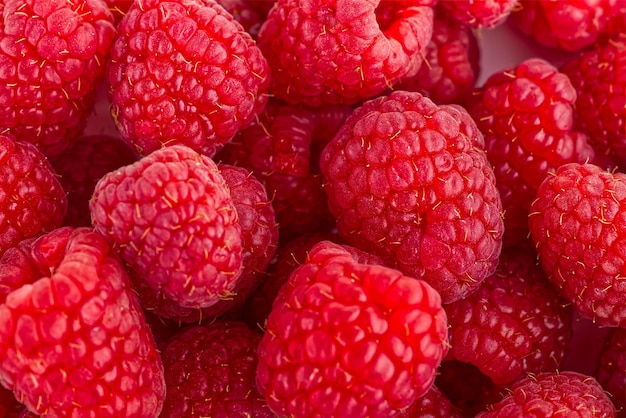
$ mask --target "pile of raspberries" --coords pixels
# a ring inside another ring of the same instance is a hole
[[[389,418],[444,417],[626,417],[626,2],[617,0],[7,0],[0,2],[0,418],[92,418],[291,417]],[[502,47],[545,52],[488,74],[482,73],[483,35],[506,24],[519,42]],[[98,130],[104,108],[113,130]]]

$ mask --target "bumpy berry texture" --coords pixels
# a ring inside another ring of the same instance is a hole
[[[598,152],[611,155],[615,161],[619,163],[622,169],[626,169],[626,101],[626,33],[589,51],[582,53],[561,67],[561,71],[568,76],[577,92],[577,98],[575,104],[575,120],[577,128],[589,134],[591,143]]]
[[[278,227],[276,223],[274,210],[263,185],[248,171],[244,168],[220,164],[219,169],[227,187],[237,213],[238,223],[241,229],[242,249],[242,271],[229,295],[215,304],[205,308],[197,309],[183,307],[166,297],[159,291],[139,283],[138,288],[144,308],[148,309],[161,316],[183,322],[195,322],[212,319],[242,305],[259,285],[264,276],[264,272],[275,252],[278,240]]]
[[[575,306],[581,315],[601,325],[612,326],[626,326],[626,283],[623,279],[626,274],[626,174],[607,172],[592,164],[581,164],[571,163],[558,168],[555,174],[547,177],[538,189],[537,198],[532,204],[529,222],[532,238],[536,245],[542,266],[548,277],[560,290],[561,294]]]
[[[240,131],[233,139],[215,158],[226,163],[245,167],[262,181],[271,197],[282,236],[329,229],[334,225],[334,221],[328,210],[326,196],[321,188],[322,178],[319,172],[319,152],[315,151],[327,143],[332,132],[332,127],[337,125],[336,118],[342,121],[349,114],[342,108],[338,111],[319,111],[320,119],[317,112],[276,101],[270,101],[265,111],[248,127]],[[324,127],[331,132],[317,132]]]
[[[186,328],[172,337],[163,352],[163,359],[167,391],[162,416],[183,418],[200,417],[250,417],[269,418],[274,416],[269,409],[264,399],[258,392],[255,385],[255,375],[257,364],[257,349],[261,335],[250,330],[245,324],[231,321],[217,321],[211,324],[203,326],[197,325]]]
[[[53,417],[79,416],[156,418],[160,413],[165,395],[165,386],[161,360],[137,299],[122,265],[102,236],[86,228],[64,227],[40,237],[25,240],[5,253],[0,260],[0,358],[0,382],[14,392],[16,398],[36,414]]]
[[[445,104],[452,103],[465,104],[468,97],[473,90],[479,73],[479,58],[480,53],[476,37],[470,28],[462,26],[448,18],[438,11],[435,17],[432,39],[428,44],[424,53],[424,61],[417,74],[411,77],[402,79],[394,88],[398,90],[418,91],[438,104]]]
[[[600,355],[598,365],[595,373],[595,377],[601,385],[611,396],[612,401],[620,413],[624,414],[626,411],[626,328],[613,328],[607,337]]]
[[[399,91],[367,102],[350,116],[339,132],[323,151],[320,164],[331,211],[335,215],[340,235],[351,245],[380,256],[389,264],[400,269],[407,275],[425,280],[440,292],[444,302],[449,303],[466,296],[476,289],[485,278],[494,272],[500,252],[503,229],[502,209],[492,170],[482,149],[482,136],[465,110],[457,106],[447,105],[438,106],[420,94]]]
[[[55,171],[43,154],[32,144],[27,142],[17,141],[9,134],[0,134],[0,256],[11,247],[23,239],[33,237],[53,230],[61,225],[67,209],[67,198]]]
[[[567,301],[563,299],[548,281],[541,267],[536,265],[536,254],[532,251],[522,251],[516,249],[503,252],[495,273],[484,281],[478,290],[465,298],[444,307],[448,316],[451,348],[447,358],[471,363],[496,384],[507,384],[528,373],[536,373],[559,370],[571,337],[572,310]]]
[[[616,417],[616,411],[610,400],[596,380],[589,376],[573,372],[563,372],[561,373],[543,373],[536,375],[531,375],[518,381],[510,388],[508,395],[485,411],[477,415],[477,418],[497,418],[531,416],[544,417],[557,416],[611,418]]]
[[[95,91],[103,75],[107,55],[115,33],[113,18],[104,2],[97,0],[55,1],[10,0],[0,3],[0,106],[0,131],[12,133],[17,139],[33,143],[46,155],[50,157],[60,154],[80,132],[93,105]]]
[[[491,29],[503,23],[514,9],[519,0],[443,0],[438,3],[440,8],[450,17],[460,24],[470,28],[474,28]]]
[[[399,418],[434,418],[438,417],[453,418],[462,418],[460,410],[454,406],[438,388],[433,385],[426,394],[419,398],[407,409],[398,415]]]
[[[271,91],[276,96],[293,104],[303,104],[314,106],[325,104],[353,104],[380,94],[401,78],[415,73],[421,63],[421,54],[432,36],[433,9],[429,6],[420,6],[418,2],[394,1],[387,0],[355,1],[322,0],[307,2],[304,7],[297,0],[278,0],[275,6],[269,13],[259,33],[258,42],[272,69]]]
[[[562,0],[558,1],[546,0],[519,0],[518,5],[512,14],[511,19],[521,31],[542,45],[568,51],[578,51],[593,44],[604,30],[611,19],[618,11],[620,0]]]
[[[504,246],[510,247],[525,241],[528,235],[528,216],[530,203],[534,200],[537,188],[547,174],[560,165],[571,162],[585,162],[594,158],[594,152],[586,135],[573,130],[576,92],[568,77],[551,64],[543,60],[534,58],[524,61],[515,67],[492,74],[483,86],[474,92],[470,111],[485,136],[487,156],[493,167],[505,214]]]
[[[183,145],[174,145],[156,151],[134,163],[107,174],[97,183],[90,206],[94,228],[108,239],[137,277],[165,296],[183,307],[190,308],[208,307],[230,296],[241,273],[242,263],[242,235],[236,211],[225,182],[216,164],[210,159]]]
[[[128,165],[136,161],[137,157],[132,149],[118,137],[103,135],[91,135],[80,137],[60,155],[50,161],[58,176],[68,201],[68,209],[62,224],[75,227],[86,226],[91,226],[91,214],[89,208],[89,201],[93,194],[97,181],[106,174],[123,166]]]
[[[313,247],[305,263],[296,269],[281,289],[268,319],[265,333],[259,347],[259,363],[257,371],[257,386],[275,415],[296,417],[327,416],[350,416],[393,417],[428,391],[434,380],[436,370],[447,351],[447,320],[438,293],[425,282],[402,275],[399,271],[381,266],[361,264],[342,246],[325,241]]]
[[[128,11],[132,5],[133,0],[104,0],[111,12],[114,18],[116,26],[118,24]]]
[[[222,6],[226,11],[232,15],[234,19],[242,25],[243,29],[251,35],[253,39],[256,39],[261,26],[265,20],[267,13],[263,8],[256,5],[253,3],[265,3],[269,5],[273,4],[273,1],[265,0],[256,0],[252,1],[248,0],[216,0],[218,4]]]
[[[269,66],[254,41],[224,9],[212,0],[181,0],[173,1],[137,0],[118,26],[118,34],[112,47],[110,64],[107,72],[113,106],[112,110],[122,137],[135,146],[140,154],[145,155],[159,148],[173,144],[184,144],[210,157],[240,129],[250,123],[267,102],[266,90],[269,82]]]

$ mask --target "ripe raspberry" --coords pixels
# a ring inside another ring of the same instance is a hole
[[[326,197],[321,187],[322,179],[317,169],[319,165],[319,153],[315,153],[317,120],[316,113],[302,107],[297,107],[271,100],[267,108],[254,123],[241,131],[237,135],[216,158],[229,164],[245,167],[257,176],[265,185],[274,207],[282,236],[298,234],[304,232],[331,228],[334,223],[327,206]],[[325,118],[327,113],[321,113]]]
[[[441,8],[446,14],[460,24],[470,28],[478,28],[491,29],[503,23],[514,9],[519,0],[458,0],[450,1],[443,0],[438,3]]]
[[[519,0],[518,5],[510,18],[521,31],[543,45],[568,51],[577,51],[593,44],[604,30],[612,17],[619,12],[619,0]]]
[[[40,237],[25,240],[5,253],[0,260],[0,329],[0,379],[33,413],[53,417],[89,416],[108,417],[159,417],[165,393],[162,363],[134,292],[121,264],[103,238],[89,229],[64,227]]]
[[[435,16],[432,39],[428,44],[424,53],[424,61],[417,74],[411,77],[403,79],[394,87],[398,90],[418,91],[438,104],[456,103],[465,104],[469,95],[472,91],[479,73],[479,51],[477,39],[470,28],[462,26],[438,12]]]
[[[272,205],[262,184],[249,172],[243,168],[220,164],[219,169],[227,187],[237,214],[238,223],[241,229],[242,253],[242,271],[229,295],[225,298],[210,306],[201,309],[185,307],[168,298],[160,291],[144,284],[142,279],[135,280],[144,308],[152,311],[157,315],[183,322],[197,322],[206,319],[210,319],[223,314],[243,304],[260,283],[266,268],[274,254],[278,239],[278,230]]]
[[[568,78],[550,63],[540,59],[528,59],[516,67],[495,73],[489,77],[483,87],[475,91],[470,111],[485,136],[487,156],[493,167],[505,214],[504,246],[511,247],[527,240],[529,207],[536,194],[537,188],[546,175],[560,165],[570,162],[585,162],[594,158],[594,152],[585,135],[573,130],[573,105],[576,99],[576,92]]]
[[[507,384],[528,373],[555,371],[560,367],[572,334],[571,324],[572,310],[547,280],[541,268],[536,265],[536,253],[516,249],[503,252],[495,273],[484,281],[477,291],[468,296],[445,307],[448,316],[451,348],[448,358],[473,364],[496,384]]]
[[[594,165],[570,163],[558,168],[555,174],[546,178],[538,189],[537,198],[532,204],[529,225],[542,265],[550,280],[557,286],[564,297],[573,303],[582,316],[593,320],[603,326],[626,326],[626,281],[622,278],[626,277],[626,174],[620,173],[611,174]]]
[[[116,26],[126,14],[130,8],[134,0],[104,0],[107,4],[114,18]]]
[[[123,141],[119,138],[105,135],[90,135],[79,138],[59,156],[50,161],[59,176],[60,182],[67,196],[68,208],[63,224],[74,227],[85,226],[91,226],[91,216],[89,208],[89,201],[93,194],[97,181],[104,175],[121,167],[135,162],[137,158],[132,149]]]
[[[438,388],[433,385],[426,394],[416,400],[409,408],[398,415],[399,418],[426,418],[430,417],[435,418],[462,418],[462,414]]]
[[[334,0],[310,1],[302,4],[296,0],[278,0],[261,28],[258,38],[259,46],[268,60],[272,71],[271,90],[274,95],[293,104],[304,104],[315,107],[325,104],[353,104],[380,94],[401,78],[415,73],[421,62],[421,54],[432,36],[433,10],[431,6],[420,6],[425,2],[383,0],[363,1],[344,1]]]
[[[61,226],[63,218],[67,209],[67,200],[63,189],[53,168],[40,151],[32,143],[17,141],[9,134],[0,135],[0,256],[11,247],[23,239],[40,235]]]
[[[312,248],[305,264],[296,269],[280,291],[267,322],[267,328],[259,347],[259,363],[257,371],[257,386],[275,414],[295,417],[328,416],[351,416],[392,417],[426,393],[434,381],[436,368],[447,351],[447,320],[439,296],[426,282],[402,275],[399,271],[380,266],[361,264],[340,245],[323,242]]]
[[[97,183],[90,206],[94,228],[108,239],[134,273],[151,287],[183,307],[190,308],[208,307],[231,295],[241,272],[242,260],[242,238],[236,210],[228,191],[227,186],[216,165],[212,160],[183,145],[174,145],[156,151],[134,163],[107,174]]]
[[[137,0],[118,26],[118,35],[113,46],[107,75],[111,86],[112,110],[123,138],[134,146],[143,156],[161,147],[176,144],[184,144],[210,157],[241,128],[249,124],[265,105],[269,73],[268,65],[254,41],[224,9],[212,0],[179,0],[171,1]]]
[[[622,168],[626,168],[626,101],[626,34],[589,51],[582,53],[561,67],[561,71],[568,76],[577,92],[577,98],[575,104],[575,119],[577,128],[589,134],[592,146],[598,151],[612,155]]]
[[[612,328],[612,329],[605,342],[601,352],[597,369],[595,373],[595,377],[604,389],[611,395],[611,399],[618,411],[622,413],[626,412],[626,328]]]
[[[258,393],[255,383],[255,374],[258,361],[256,351],[262,335],[253,332],[243,323],[228,321],[217,321],[209,325],[188,327],[174,335],[163,352],[163,359],[167,391],[162,416],[183,418],[200,417],[273,417],[263,397]]]
[[[13,134],[17,139],[33,143],[47,156],[52,157],[60,154],[79,134],[93,105],[95,91],[104,73],[104,63],[114,36],[113,18],[104,2],[82,0],[62,1],[9,0],[0,2],[0,111],[0,131]]]
[[[555,416],[607,418],[616,417],[615,409],[608,397],[596,380],[591,377],[576,372],[563,372],[561,373],[543,373],[536,375],[531,375],[516,382],[511,388],[508,395],[499,402],[491,406],[488,410],[478,414],[476,418],[497,418],[531,416],[540,417],[550,417]]]
[[[503,228],[501,205],[492,170],[481,148],[482,136],[469,116],[460,106],[444,105],[438,106],[418,93],[396,91],[389,96],[369,101],[353,113],[339,132],[323,151],[320,164],[331,211],[336,216],[339,233],[349,243],[365,251],[379,255],[390,265],[397,266],[404,274],[427,281],[440,292],[444,302],[449,303],[468,295],[478,287],[483,279],[494,272],[500,251]]]

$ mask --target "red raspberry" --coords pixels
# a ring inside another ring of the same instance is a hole
[[[383,0],[361,1],[319,0],[302,2],[295,0],[278,0],[261,28],[258,39],[259,45],[269,62],[272,70],[271,90],[274,95],[293,104],[304,104],[316,107],[325,104],[354,104],[381,93],[401,78],[415,73],[421,62],[421,55],[432,35],[433,7],[419,5],[424,2]]]
[[[479,51],[477,39],[470,28],[460,25],[439,12],[435,15],[433,35],[424,53],[424,62],[417,74],[409,78],[404,78],[394,87],[398,90],[418,91],[438,104],[454,103],[465,104],[469,95],[473,91],[475,83],[479,73]]]
[[[67,209],[67,200],[61,184],[53,168],[40,151],[32,143],[17,141],[8,134],[0,135],[0,256],[8,249],[23,239],[40,235],[61,226],[63,218]]]
[[[0,2],[0,111],[0,131],[13,134],[17,139],[34,143],[44,154],[50,157],[60,154],[80,132],[93,105],[95,91],[103,76],[105,60],[115,33],[112,16],[104,2],[87,0],[61,1],[9,0]]]
[[[449,332],[451,347],[448,358],[471,363],[496,384],[507,384],[526,374],[557,370],[561,365],[571,338],[572,311],[568,304],[549,283],[541,267],[536,265],[536,254],[532,251],[513,250],[503,252],[495,274],[485,280],[478,290],[465,298],[445,306],[450,328]]]
[[[561,71],[568,76],[577,92],[577,98],[575,104],[575,119],[577,128],[588,133],[592,144],[597,151],[612,155],[616,161],[621,163],[621,168],[626,168],[626,101],[626,34],[589,51],[582,53],[561,67]]]
[[[263,397],[258,393],[255,383],[255,373],[258,360],[256,350],[262,335],[253,332],[243,323],[223,321],[218,321],[206,326],[191,326],[174,335],[163,352],[163,359],[167,391],[162,416],[182,418],[193,417],[273,417]]]
[[[558,168],[555,174],[546,178],[539,188],[536,200],[532,203],[529,221],[530,230],[543,266],[550,280],[557,286],[564,297],[573,303],[582,316],[593,320],[603,326],[626,326],[626,281],[622,278],[626,277],[626,174],[605,172],[595,165],[571,163]]]
[[[185,308],[201,308],[213,305],[222,299],[230,297],[240,275],[242,263],[242,235],[236,211],[225,182],[216,165],[212,160],[183,145],[174,145],[156,151],[134,163],[107,174],[97,183],[90,206],[94,228],[112,242],[132,271],[151,287]]]
[[[264,106],[267,99],[265,92],[269,81],[269,67],[254,41],[234,18],[213,0],[179,0],[173,1],[137,0],[118,26],[118,35],[113,45],[108,75],[113,106],[112,111],[123,139],[134,145],[140,154],[145,155],[161,147],[174,144],[184,144],[205,155],[212,157],[220,146],[231,140],[238,130],[250,123]]]
[[[595,373],[595,377],[604,389],[612,396],[611,398],[618,411],[622,413],[626,412],[626,328],[612,328],[610,333],[607,337],[600,355],[598,365]]]
[[[133,0],[104,0],[107,4],[115,20],[116,26],[126,14],[132,5]]]
[[[489,404],[497,402],[501,399],[500,393],[504,386],[494,384],[492,380],[471,364],[454,360],[444,360],[440,366],[436,377],[435,384],[440,390],[450,401],[453,405],[461,410],[461,414],[465,417],[473,417],[477,414],[485,409]]]
[[[491,406],[488,410],[478,414],[476,418],[507,418],[527,416],[542,417],[564,416],[575,417],[612,418],[616,416],[616,411],[610,400],[596,380],[591,377],[576,372],[564,372],[560,373],[543,373],[536,375],[531,375],[518,381],[511,387],[507,396],[499,402]]]
[[[229,295],[213,305],[201,309],[184,307],[163,295],[161,291],[156,290],[147,285],[139,278],[135,280],[144,307],[158,315],[184,322],[194,322],[201,321],[206,318],[210,319],[223,314],[243,304],[258,286],[266,268],[274,254],[278,239],[278,230],[272,205],[262,184],[249,172],[243,168],[220,164],[219,169],[227,187],[237,214],[238,224],[241,229],[242,251],[242,271]]]
[[[316,113],[302,107],[297,107],[272,100],[256,122],[239,132],[234,140],[228,144],[216,158],[230,164],[245,167],[263,181],[272,200],[282,236],[298,234],[304,232],[331,228],[335,222],[328,210],[326,196],[322,190],[322,178],[317,169],[319,165],[319,153],[314,153],[317,121]]]
[[[380,266],[361,264],[342,246],[325,241],[313,247],[305,264],[296,269],[279,293],[267,322],[267,328],[259,347],[259,363],[257,371],[257,386],[275,414],[295,417],[328,416],[345,416],[392,417],[426,393],[434,381],[436,369],[447,350],[447,320],[439,296],[426,282],[402,275],[399,271]]]
[[[503,228],[501,205],[492,170],[481,147],[482,136],[467,113],[461,107],[448,105],[438,106],[421,94],[397,91],[388,96],[369,101],[353,113],[339,132],[323,151],[320,163],[331,210],[337,219],[339,233],[349,244],[378,255],[410,276],[424,279],[439,291],[445,304],[468,295],[478,287],[483,279],[494,272],[500,251]]]
[[[518,4],[511,16],[512,20],[521,31],[543,45],[568,51],[577,51],[593,44],[604,30],[612,17],[619,12],[619,0],[519,0]]]
[[[462,414],[438,388],[433,385],[426,394],[416,400],[409,408],[398,415],[399,418],[426,418],[430,417],[435,418],[462,418]]]
[[[528,216],[530,203],[534,200],[537,188],[546,175],[560,165],[571,162],[586,162],[595,156],[586,136],[573,130],[573,105],[576,99],[576,92],[568,78],[550,63],[540,59],[528,59],[516,67],[495,73],[489,77],[483,87],[475,91],[470,111],[485,136],[487,156],[493,167],[505,214],[504,243],[508,248],[526,240],[528,235]]]
[[[107,417],[159,417],[165,393],[162,364],[151,333],[147,326],[136,295],[122,266],[102,236],[86,228],[73,229],[66,226],[38,238],[25,240],[4,254],[0,261],[0,341],[0,379],[33,413],[53,417],[90,416]]]
[[[503,23],[508,17],[518,3],[518,0],[441,0],[438,4],[445,13],[457,22],[470,28],[478,28],[491,29]]]
[[[91,216],[89,208],[89,201],[93,194],[97,181],[104,175],[121,167],[135,162],[137,158],[132,149],[121,138],[104,135],[91,135],[81,137],[59,156],[50,161],[59,176],[61,184],[66,193],[68,202],[68,209],[63,224],[74,227],[85,226],[91,226]]]

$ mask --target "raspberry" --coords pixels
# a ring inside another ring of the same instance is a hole
[[[447,320],[439,296],[426,282],[402,275],[399,271],[381,266],[361,264],[342,246],[325,241],[314,246],[305,263],[296,269],[281,289],[268,319],[266,331],[259,346],[259,363],[257,371],[257,386],[275,414],[295,417],[326,416],[350,416],[393,417],[426,393],[434,381],[436,369],[447,350]]]
[[[107,4],[115,20],[116,26],[126,14],[132,5],[133,0],[104,0]]]
[[[82,0],[62,1],[9,0],[0,3],[0,115],[0,131],[14,135],[17,139],[33,143],[48,157],[59,155],[78,135],[83,128],[94,101],[95,91],[104,73],[104,63],[114,36],[113,19],[104,2]]]
[[[63,189],[53,168],[40,151],[32,143],[17,141],[9,134],[0,134],[0,256],[11,247],[23,239],[37,236],[50,231],[60,226],[67,209],[67,200]]]
[[[104,175],[121,167],[135,162],[137,158],[132,149],[123,141],[119,138],[105,135],[91,135],[80,137],[59,156],[51,160],[52,165],[59,176],[61,184],[67,196],[68,208],[64,221],[64,225],[76,227],[83,226],[91,226],[91,216],[89,208],[89,201],[93,194],[97,181]]]
[[[238,224],[241,229],[242,251],[242,271],[229,295],[213,305],[201,309],[184,307],[163,295],[162,292],[145,285],[141,279],[135,281],[144,307],[158,315],[184,322],[195,322],[221,315],[243,304],[259,284],[266,268],[274,254],[278,239],[278,230],[272,205],[262,184],[244,168],[220,164],[219,169],[227,187],[237,214]]]
[[[601,351],[597,368],[595,372],[595,377],[604,389],[612,396],[611,398],[618,411],[622,413],[626,412],[626,328],[612,328],[607,338]]]
[[[601,153],[612,154],[617,162],[621,162],[621,167],[626,169],[626,114],[624,110],[626,106],[626,34],[591,50],[580,54],[561,67],[561,71],[568,76],[577,92],[577,98],[575,104],[575,119],[577,128],[589,134],[592,146]]]
[[[416,400],[409,408],[398,415],[398,417],[405,418],[413,418],[418,417],[425,418],[429,417],[462,418],[461,412],[445,397],[437,387],[433,385],[426,394]]]
[[[163,359],[167,391],[162,416],[183,418],[192,417],[273,417],[265,401],[255,388],[255,374],[257,363],[256,349],[262,336],[253,332],[243,323],[223,321],[218,321],[206,326],[192,326],[181,331],[172,337],[163,353]]]
[[[316,112],[271,100],[267,108],[254,123],[241,131],[237,135],[216,158],[227,163],[245,167],[263,181],[272,200],[282,236],[323,229],[329,229],[335,223],[328,210],[325,193],[321,190],[322,178],[317,169],[319,154],[314,152],[316,139],[317,121]],[[332,120],[334,114],[321,112],[321,117]],[[329,135],[326,131],[321,135]]]
[[[339,233],[351,245],[380,256],[389,264],[400,269],[406,275],[426,280],[441,293],[444,304],[463,298],[479,287],[482,280],[494,272],[500,252],[503,229],[500,200],[492,170],[481,148],[482,136],[469,116],[460,106],[444,105],[438,106],[420,94],[399,91],[367,102],[350,116],[339,132],[323,151],[320,164],[331,211],[336,216]]]
[[[6,252],[0,260],[0,340],[0,381],[13,391],[17,399],[36,414],[53,417],[87,416],[110,417],[159,417],[165,393],[162,363],[138,302],[122,266],[104,239],[89,229],[64,227],[37,238],[28,239]]]
[[[613,16],[618,13],[620,0],[519,0],[518,5],[510,18],[524,34],[531,37],[539,44],[567,51],[577,51],[594,44]]]
[[[574,124],[573,107],[576,97],[576,92],[568,78],[550,63],[540,59],[529,59],[513,68],[492,74],[483,87],[475,91],[470,111],[484,135],[487,149],[487,156],[493,167],[505,214],[504,246],[511,247],[527,240],[529,207],[536,194],[537,188],[546,175],[560,165],[571,162],[585,162],[594,158],[593,148],[589,145],[587,136],[572,129]]]
[[[558,415],[576,417],[584,416],[602,418],[616,417],[616,411],[610,400],[596,380],[591,377],[575,372],[563,372],[561,373],[543,373],[536,375],[531,375],[516,382],[511,388],[508,395],[499,402],[493,405],[486,411],[478,414],[476,418],[498,418],[527,416],[548,417]]]
[[[438,3],[442,10],[450,17],[462,25],[472,28],[491,29],[503,23],[514,9],[519,0],[443,0]]]
[[[113,45],[107,76],[111,86],[112,110],[122,137],[135,146],[139,154],[146,155],[163,146],[182,144],[211,157],[225,143],[232,139],[238,130],[250,123],[265,105],[269,73],[268,65],[254,41],[224,8],[211,0],[181,0],[171,1],[137,0],[118,26],[118,35]]]
[[[225,182],[216,165],[212,160],[183,145],[174,145],[156,151],[134,163],[106,175],[97,183],[90,206],[94,228],[112,242],[131,270],[151,287],[183,307],[190,308],[208,307],[230,296],[241,272],[242,260],[242,235],[236,211]]]
[[[428,44],[424,53],[424,62],[417,74],[411,77],[403,79],[394,87],[399,90],[417,91],[426,96],[438,104],[454,103],[465,104],[469,95],[472,91],[479,73],[479,50],[477,40],[471,29],[467,27],[459,25],[439,12],[435,16],[432,39]],[[446,3],[457,3],[455,2],[442,2]]]
[[[601,325],[612,326],[626,326],[626,283],[623,279],[626,274],[626,174],[607,172],[592,164],[581,164],[571,163],[559,167],[554,175],[548,177],[539,187],[536,200],[532,203],[529,224],[532,238],[536,245],[542,266],[549,278],[560,290],[561,294],[575,306],[581,315]]]
[[[353,104],[380,94],[401,78],[415,73],[421,62],[421,54],[432,36],[433,8],[416,2],[383,0],[359,1],[322,0],[301,2],[294,0],[278,0],[268,15],[258,36],[258,42],[272,69],[271,91],[276,96],[293,104],[304,104],[315,107],[325,104]]]
[[[445,306],[450,328],[449,332],[451,347],[448,358],[473,364],[496,384],[507,384],[528,373],[538,373],[546,371],[555,371],[560,367],[570,341],[572,313],[567,301],[563,300],[547,280],[543,271],[535,262],[536,256],[534,251],[503,251],[495,274],[486,279],[477,291],[463,299]]]

